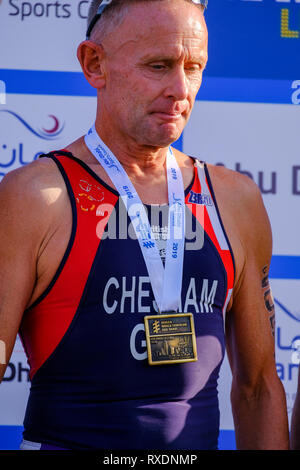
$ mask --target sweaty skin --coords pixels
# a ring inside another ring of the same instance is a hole
[[[143,2],[132,6],[123,23],[100,44],[85,40],[78,48],[78,56],[87,81],[97,89],[98,99],[96,128],[100,136],[122,163],[144,203],[164,203],[168,201],[165,165],[167,147],[178,138],[189,119],[202,78],[207,59],[207,30],[203,14],[199,8],[182,0],[168,2]],[[232,407],[235,425],[237,445],[238,449],[287,449],[289,445],[287,417],[284,389],[276,373],[274,357],[274,342],[261,286],[263,268],[270,265],[272,250],[271,229],[258,187],[247,177],[222,167],[208,165],[209,171],[223,222],[233,250],[236,267],[236,277],[233,295],[227,309],[226,330],[228,354],[233,375],[232,394]],[[0,185],[0,321],[0,339],[6,343],[7,363],[11,354],[24,310],[32,304],[47,287],[54,275],[66,249],[71,232],[72,214],[65,184],[54,163],[45,159],[30,164],[7,175]],[[114,185],[88,150],[82,136],[66,148],[83,161],[109,185]],[[185,188],[192,182],[194,169],[192,160],[186,154],[173,150],[182,172]],[[2,378],[6,368],[4,364],[0,370]]]

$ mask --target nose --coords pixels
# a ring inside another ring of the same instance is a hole
[[[165,91],[165,95],[169,98],[173,99],[175,101],[181,101],[185,100],[188,96],[189,91],[188,80],[185,70],[184,66],[179,64],[175,67],[174,67],[170,74],[168,74],[167,81],[168,79],[167,85]]]

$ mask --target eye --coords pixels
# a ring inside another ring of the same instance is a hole
[[[153,68],[152,69],[160,71],[160,70],[164,70],[168,67],[165,64],[161,63],[152,63],[148,65],[151,67],[149,68]]]
[[[190,64],[187,64],[186,63],[185,68],[187,71],[194,72],[201,71],[202,69],[202,65],[198,63],[194,63]]]

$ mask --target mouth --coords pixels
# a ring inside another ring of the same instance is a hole
[[[151,113],[160,119],[165,122],[175,122],[179,121],[182,117],[182,113],[173,113],[158,111],[159,112],[155,112]]]

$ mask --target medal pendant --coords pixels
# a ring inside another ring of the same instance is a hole
[[[144,318],[148,357],[148,361],[150,365],[172,364],[197,361],[196,337],[195,332],[193,315],[190,313],[179,313],[175,314],[169,314],[151,315]]]

